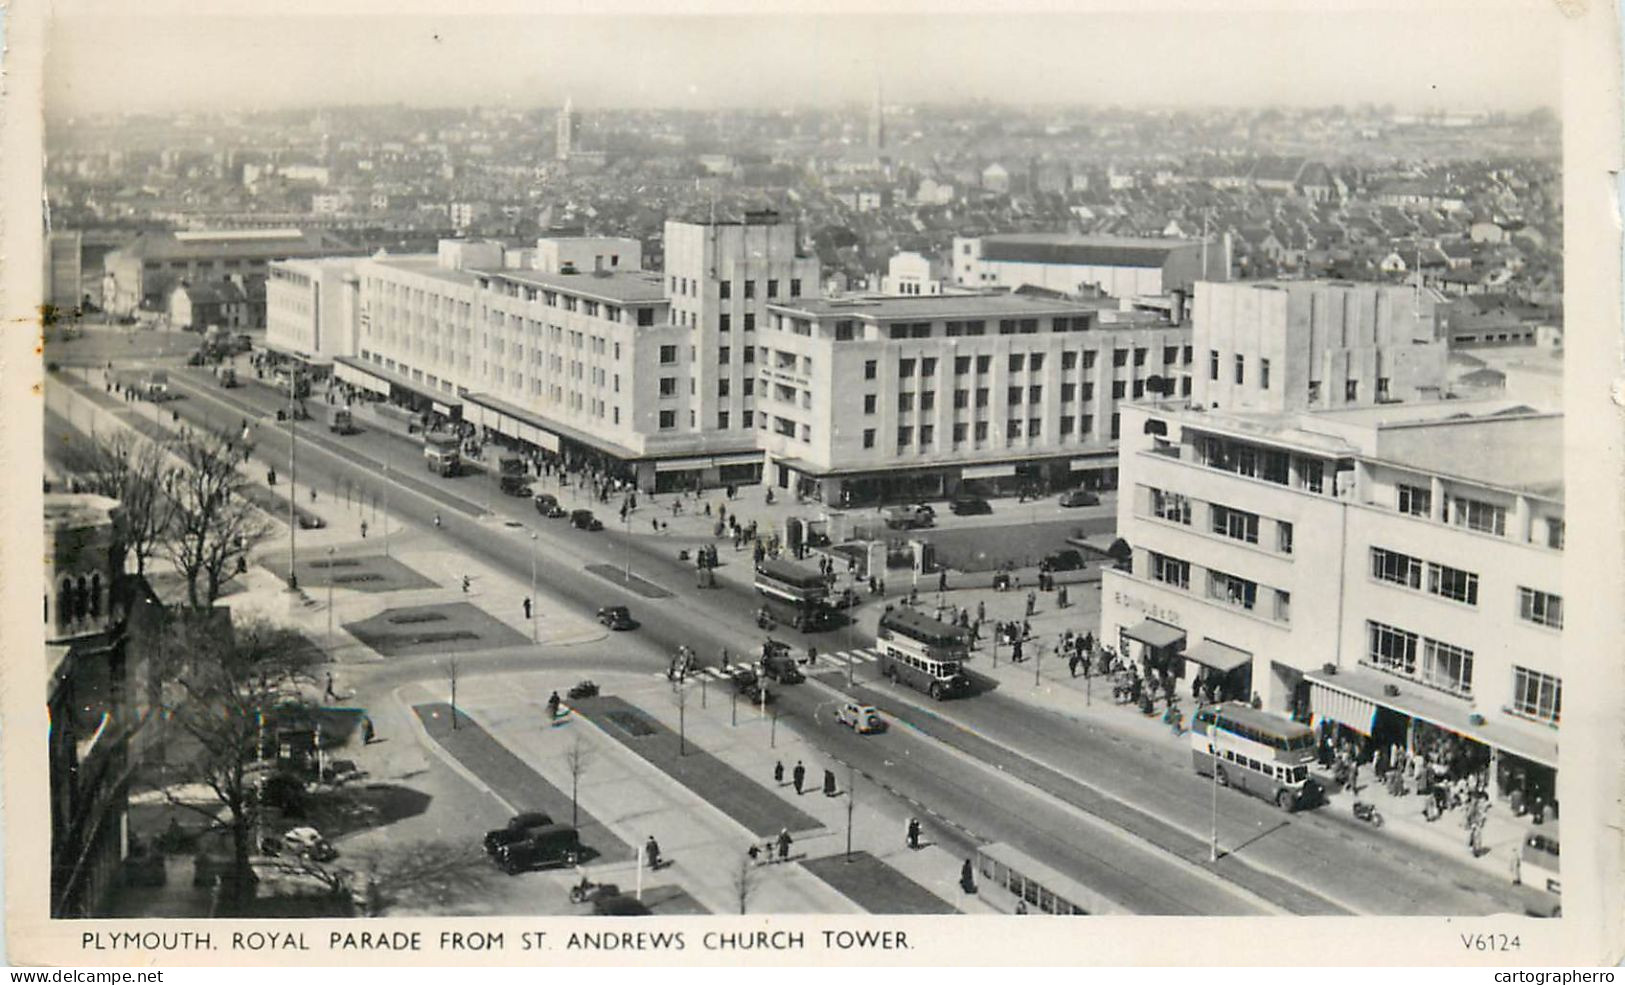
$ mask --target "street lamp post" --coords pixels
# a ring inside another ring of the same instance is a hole
[[[390,474],[390,469],[392,454],[392,442],[385,442],[384,480],[382,492],[383,498],[383,506],[384,552],[387,558],[390,554],[390,522],[388,496],[388,491],[391,483]]]
[[[289,428],[289,538],[290,556],[288,584],[290,592],[299,589],[296,570],[297,493],[296,472],[296,396],[298,389],[298,368],[290,369],[288,418]]]
[[[1040,686],[1040,675],[1041,659],[1043,647],[1041,643],[1034,641],[1034,663],[1035,667],[1034,682],[1035,687]]]
[[[334,615],[333,611],[334,595],[333,559],[335,554],[335,547],[329,546],[326,552],[328,559],[327,585],[328,593],[327,603],[328,627],[327,631],[330,649],[333,645],[334,627]]]
[[[533,643],[538,641],[536,590],[537,570],[537,544],[538,536],[535,531],[529,531],[531,550],[530,594],[528,598],[530,611]]]
[[[845,851],[846,858],[850,862],[852,855],[853,821],[855,806],[855,767],[849,764],[848,771],[847,803],[846,807],[847,823],[846,828]]]
[[[1219,773],[1220,768],[1215,744],[1212,738],[1212,730],[1209,729],[1209,752],[1212,762],[1212,775],[1211,794],[1212,798],[1211,817],[1210,862],[1216,863],[1219,855],[1218,844],[1218,818],[1217,811],[1218,803]]]

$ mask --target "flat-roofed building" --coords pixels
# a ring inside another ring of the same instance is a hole
[[[1133,551],[1128,568],[1104,572],[1101,637],[1137,664],[1218,685],[1232,698],[1255,698],[1266,710],[1344,729],[1385,749],[1450,746],[1477,768],[1497,761],[1501,780],[1515,767],[1551,797],[1561,699],[1564,574],[1563,417],[1503,400],[1418,402],[1316,412],[1256,413],[1203,410],[1184,403],[1144,403],[1124,408],[1118,531]]]
[[[1113,485],[1119,409],[1130,401],[1165,392],[1188,393],[1189,329],[1122,311],[1112,298],[1089,301],[1002,293],[901,297],[873,296],[786,301],[771,306],[770,322],[755,340],[757,429],[767,456],[767,482],[836,504],[855,504],[908,496],[940,495],[965,489],[989,491]]]
[[[281,228],[183,231],[142,233],[132,242],[107,254],[104,260],[103,308],[117,315],[131,315],[138,309],[161,310],[173,286],[181,280],[197,283],[222,280],[236,274],[246,278],[263,278],[274,260],[354,254],[355,248],[324,231]]]
[[[954,238],[952,263],[954,282],[963,287],[1016,289],[1028,285],[1071,294],[1094,289],[1114,297],[1157,296],[1181,292],[1188,296],[1197,280],[1224,281],[1231,277],[1230,248],[1228,238],[1215,239],[1205,244],[1199,240],[1048,233],[1026,233]]]
[[[334,357],[356,354],[359,306],[359,282],[355,273],[362,257],[334,257],[317,259],[280,261],[270,265],[266,287],[266,349],[298,361],[321,377],[331,374]]]

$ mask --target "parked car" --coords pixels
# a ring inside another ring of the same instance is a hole
[[[603,523],[595,517],[592,511],[584,509],[578,509],[571,512],[569,516],[572,527],[588,531],[599,531],[603,529]]]
[[[1075,549],[1064,549],[1047,555],[1044,560],[1051,571],[1066,571],[1079,570],[1085,567],[1085,560],[1081,552]]]
[[[913,505],[895,506],[886,508],[883,513],[887,526],[894,529],[910,529],[930,527],[934,522],[934,513],[924,511],[921,507]]]
[[[796,660],[789,650],[788,645],[769,648],[760,661],[762,675],[770,678],[781,684],[795,684],[805,681],[805,677],[797,665]]]
[[[863,597],[858,591],[850,587],[843,590],[837,595],[830,599],[829,606],[837,610],[853,608],[861,604]]]
[[[1074,489],[1062,494],[1059,499],[1059,505],[1066,508],[1093,506],[1099,505],[1100,499],[1097,494],[1083,489]]]
[[[296,856],[319,862],[329,861],[337,857],[338,852],[319,832],[315,827],[303,826],[288,830],[283,837],[283,848]]]
[[[867,734],[884,731],[886,727],[885,721],[873,706],[846,701],[836,710],[836,721],[851,728],[859,734]]]
[[[951,501],[950,508],[955,515],[984,515],[993,513],[990,503],[984,499],[972,496],[958,496]]]
[[[730,676],[732,682],[741,699],[749,703],[771,703],[774,699],[772,693],[766,689],[756,671],[749,667],[741,667],[734,670]]]
[[[526,475],[522,474],[504,474],[499,477],[499,485],[502,494],[519,497],[532,497],[532,490]]]
[[[488,855],[494,855],[504,846],[526,839],[536,830],[550,826],[553,822],[548,814],[538,811],[518,813],[502,828],[495,829],[487,832],[483,841],[484,848]]]
[[[569,515],[567,511],[562,508],[556,496],[548,493],[537,493],[534,497],[534,504],[539,514],[545,517],[558,518]]]
[[[543,867],[575,865],[584,855],[577,829],[568,825],[556,824],[530,830],[529,837],[502,846],[495,853],[497,864],[510,875]]]
[[[597,618],[600,623],[613,630],[626,630],[634,628],[636,624],[630,615],[629,609],[625,606],[609,606],[600,608],[597,613]]]

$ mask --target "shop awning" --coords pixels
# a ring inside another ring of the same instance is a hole
[[[384,396],[390,394],[390,385],[363,369],[345,362],[341,360],[335,363],[335,376],[338,380]]]
[[[1423,685],[1367,668],[1357,667],[1340,667],[1334,676],[1315,671],[1304,675],[1312,684],[1312,709],[1318,714],[1335,717],[1328,712],[1323,712],[1319,703],[1325,693],[1329,702],[1343,701],[1342,713],[1356,718],[1368,707],[1370,716],[1380,706],[1554,769],[1558,767],[1557,731],[1548,727],[1502,719],[1476,724],[1472,721],[1474,707],[1434,692]],[[1352,721],[1336,718],[1352,727],[1369,729],[1370,717]],[[1399,694],[1384,693],[1387,685],[1395,685]],[[1503,712],[1491,711],[1491,715],[1503,716]]]
[[[712,459],[705,457],[698,458],[680,458],[659,460],[654,463],[656,472],[684,471],[688,470],[703,469],[710,466]]]
[[[1228,673],[1244,665],[1251,664],[1252,653],[1206,638],[1184,651],[1183,655],[1186,659],[1191,660],[1222,673]]]
[[[1377,707],[1375,703],[1344,690],[1330,686],[1311,675],[1306,675],[1311,681],[1310,707],[1316,720],[1329,720],[1346,726],[1364,735],[1371,736]]]
[[[1114,452],[1093,457],[1075,458],[1070,461],[1070,470],[1080,470],[1114,466],[1117,460]]]
[[[1015,463],[1005,464],[974,466],[967,466],[962,469],[961,474],[962,479],[968,480],[994,478],[1013,476],[1017,473]]]
[[[1124,634],[1156,649],[1166,648],[1184,640],[1186,634],[1182,629],[1149,619],[1123,630]]]
[[[342,381],[350,382],[380,394],[389,395],[392,387],[407,391],[421,398],[435,402],[436,409],[446,408],[440,412],[451,417],[461,406],[462,402],[441,391],[396,372],[369,365],[355,358],[342,356],[335,359],[335,376]]]

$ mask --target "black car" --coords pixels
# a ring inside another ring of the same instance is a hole
[[[956,515],[984,515],[993,513],[991,506],[987,500],[978,497],[968,496],[961,496],[953,499],[950,505],[951,511]]]
[[[546,493],[539,493],[534,496],[534,504],[539,514],[545,517],[553,518],[564,517],[569,514],[560,505],[556,496]]]
[[[575,528],[588,531],[598,531],[603,529],[603,523],[595,517],[591,510],[579,509],[570,512],[570,523]]]
[[[593,911],[595,915],[606,916],[652,916],[651,908],[631,894],[616,894],[593,899]]]
[[[495,853],[497,863],[509,876],[536,868],[575,865],[584,855],[577,829],[568,825],[557,824],[529,830],[529,837],[512,842],[499,848]]]
[[[526,839],[536,830],[548,827],[554,822],[548,814],[538,811],[520,813],[511,818],[505,827],[489,831],[484,838],[483,845],[487,854],[495,854],[504,846]]]
[[[1050,554],[1044,559],[1050,571],[1070,571],[1082,569],[1085,565],[1085,560],[1080,551],[1073,549],[1064,549]]]
[[[1059,499],[1059,505],[1063,507],[1082,507],[1099,505],[1100,501],[1098,494],[1082,489],[1074,489],[1062,494]]]
[[[632,628],[636,625],[629,613],[629,609],[625,606],[607,606],[599,609],[597,615],[598,621],[605,626],[613,630],[627,630]]]

